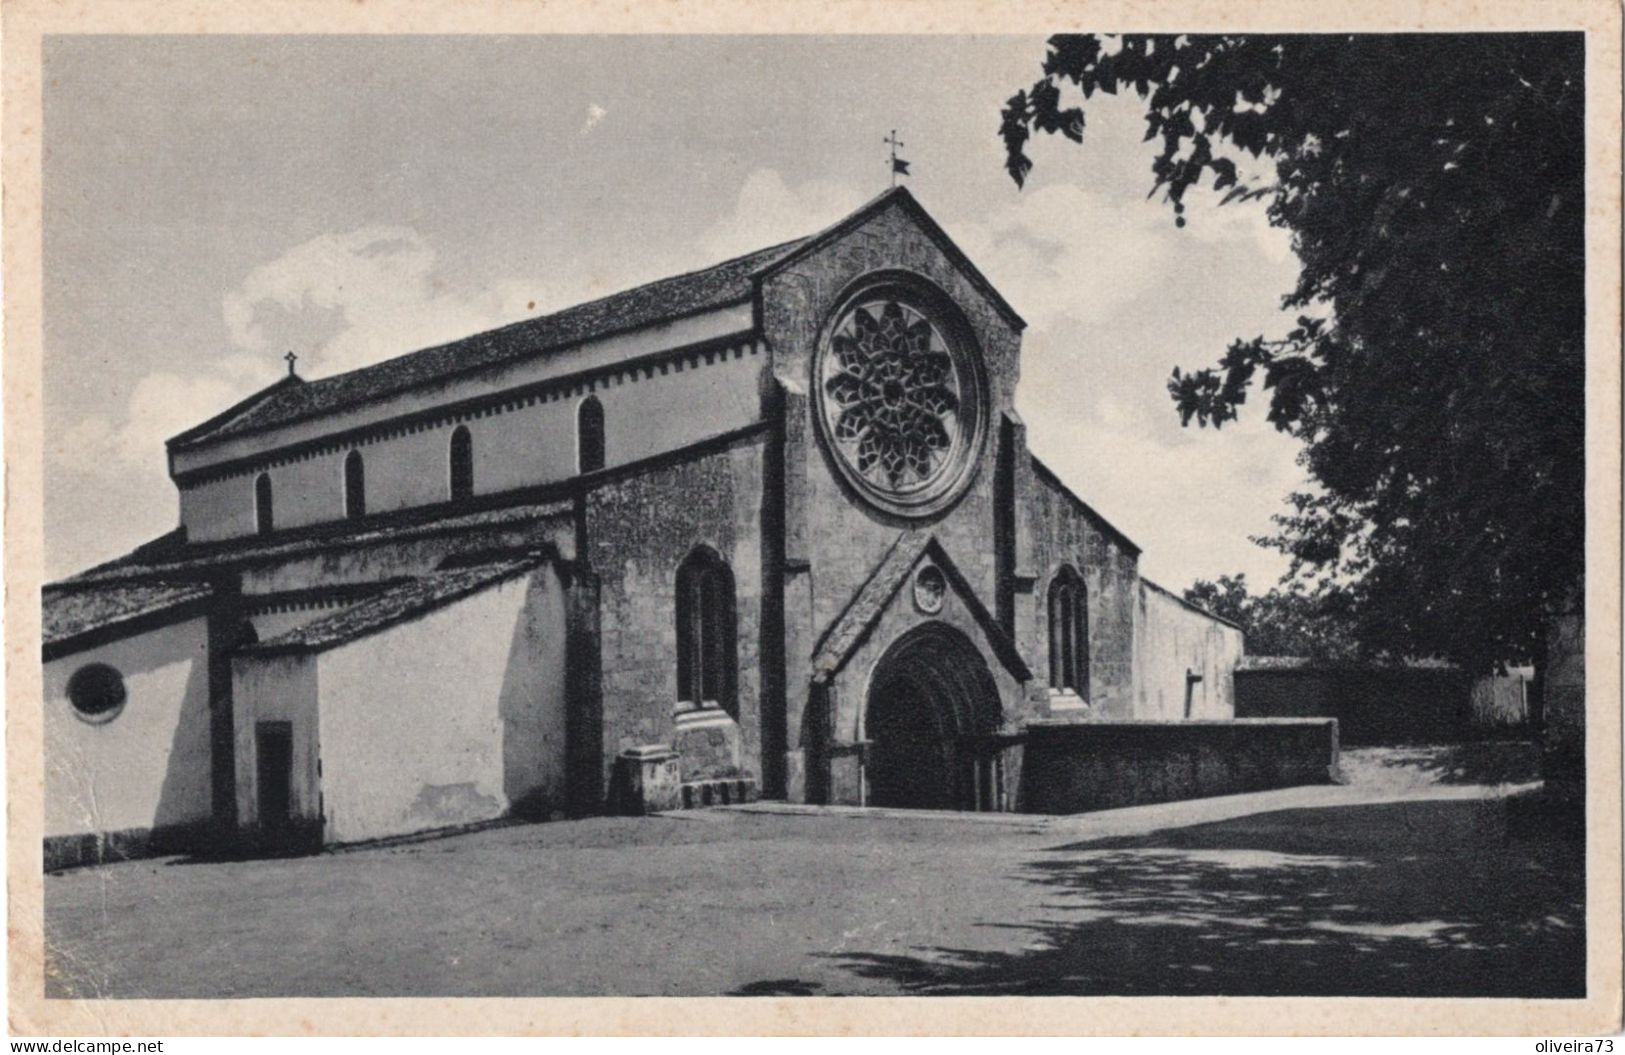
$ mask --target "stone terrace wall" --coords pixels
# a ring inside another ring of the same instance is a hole
[[[1294,786],[1332,783],[1338,760],[1337,722],[1330,720],[1280,719],[1243,721],[1141,722],[1098,722],[1034,725],[1027,730],[1017,804],[1021,812],[1064,814]]]
[[[1291,717],[1332,717],[1338,720],[1344,745],[1447,743],[1499,735],[1516,735],[1528,732],[1524,723],[1504,721],[1493,714],[1481,714],[1475,704],[1475,680],[1462,670],[1446,667],[1389,667],[1350,665],[1312,665],[1249,669],[1246,663],[1235,674],[1235,716],[1246,718]]]

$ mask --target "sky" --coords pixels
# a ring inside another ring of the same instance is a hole
[[[47,37],[44,129],[46,577],[57,578],[121,554],[177,524],[178,499],[165,471],[163,440],[282,376],[291,349],[305,378],[321,377],[582,301],[822,229],[888,186],[887,135],[896,128],[916,197],[1028,322],[1017,405],[1034,451],[1143,550],[1141,572],[1176,591],[1198,579],[1243,572],[1261,588],[1285,571],[1285,559],[1250,542],[1304,480],[1296,442],[1274,432],[1255,401],[1224,431],[1181,427],[1165,387],[1172,368],[1211,366],[1233,338],[1284,334],[1292,320],[1278,308],[1299,270],[1286,232],[1268,227],[1260,203],[1221,205],[1211,193],[1188,197],[1186,228],[1151,190],[1152,145],[1133,95],[1091,100],[1083,146],[1044,136],[1029,150],[1037,165],[1024,190],[1009,180],[997,131],[1002,101],[1037,77],[1045,46],[1041,37],[287,37]]]

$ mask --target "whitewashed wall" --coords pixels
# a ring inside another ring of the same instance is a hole
[[[326,417],[297,421],[267,433],[238,436],[217,444],[176,452],[175,467],[181,472],[227,460],[251,456],[267,448],[320,438],[337,430],[354,428],[503,390],[595,370],[658,352],[736,336],[744,337],[753,327],[753,307],[747,302],[589,342],[579,346],[506,363],[449,380],[396,393],[374,403],[348,407]]]
[[[237,807],[239,824],[249,828],[258,822],[257,751],[256,727],[260,721],[287,721],[292,727],[292,776],[290,786],[290,814],[298,819],[313,820],[320,816],[321,791],[316,701],[316,664],[310,654],[262,656],[248,655],[232,659]]]
[[[212,813],[207,631],[205,619],[195,618],[53,660],[45,665],[45,836],[54,836],[154,829],[208,821]],[[95,661],[110,665],[122,673],[128,697],[123,710],[111,720],[97,725],[81,719],[67,698],[67,684],[76,670]]]
[[[565,759],[565,613],[563,592],[551,568],[495,585],[453,604],[317,656],[323,799],[328,842],[349,842],[500,817],[527,794],[562,803]]]
[[[446,501],[449,497],[449,443],[458,423],[469,429],[473,442],[475,494],[481,494],[553,482],[574,475],[577,469],[577,415],[586,391],[464,421],[429,427],[354,447],[364,456],[367,512],[380,512]],[[748,341],[737,358],[732,350],[710,362],[655,370],[652,377],[625,373],[595,382],[593,392],[605,408],[606,466],[628,463],[748,425],[760,419],[759,377],[765,355]],[[272,481],[274,524],[278,530],[344,518],[343,463],[351,447],[266,469]],[[256,531],[254,491],[258,470],[187,486],[180,493],[181,519],[191,541],[207,541],[250,535]],[[279,441],[279,433],[257,438],[260,451]],[[337,416],[325,431],[335,431],[343,420]]]
[[[1202,680],[1192,686],[1191,719],[1226,719],[1234,717],[1234,671],[1244,651],[1243,632],[1197,610],[1141,580],[1135,622],[1135,719],[1184,720],[1187,673],[1200,673]]]

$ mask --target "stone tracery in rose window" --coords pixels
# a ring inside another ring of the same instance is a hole
[[[848,461],[872,484],[894,491],[911,489],[931,479],[947,463],[958,435],[960,399],[954,361],[933,325],[913,309],[891,300],[859,304],[844,318],[831,339],[835,369],[825,382],[825,392],[833,404],[833,437],[848,448]]]

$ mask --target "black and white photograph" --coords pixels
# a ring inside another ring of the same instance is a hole
[[[22,130],[38,173],[37,270],[17,270],[10,201],[6,301],[37,295],[37,333],[8,318],[7,395],[7,548],[30,576],[8,573],[13,870],[39,889],[31,1002],[41,1030],[56,1008],[300,998],[734,997],[813,1008],[818,997],[1323,997],[1529,1002],[1619,1023],[1618,260],[1588,256],[1588,221],[1618,228],[1618,94],[1598,113],[1592,78],[1618,78],[1618,9],[1577,3],[1519,29],[1232,31],[1208,18],[1147,29],[1078,12],[1022,32],[912,29],[897,14],[837,30],[551,31],[539,6],[511,32],[41,32],[35,126]],[[19,753],[39,779],[19,837]]]

